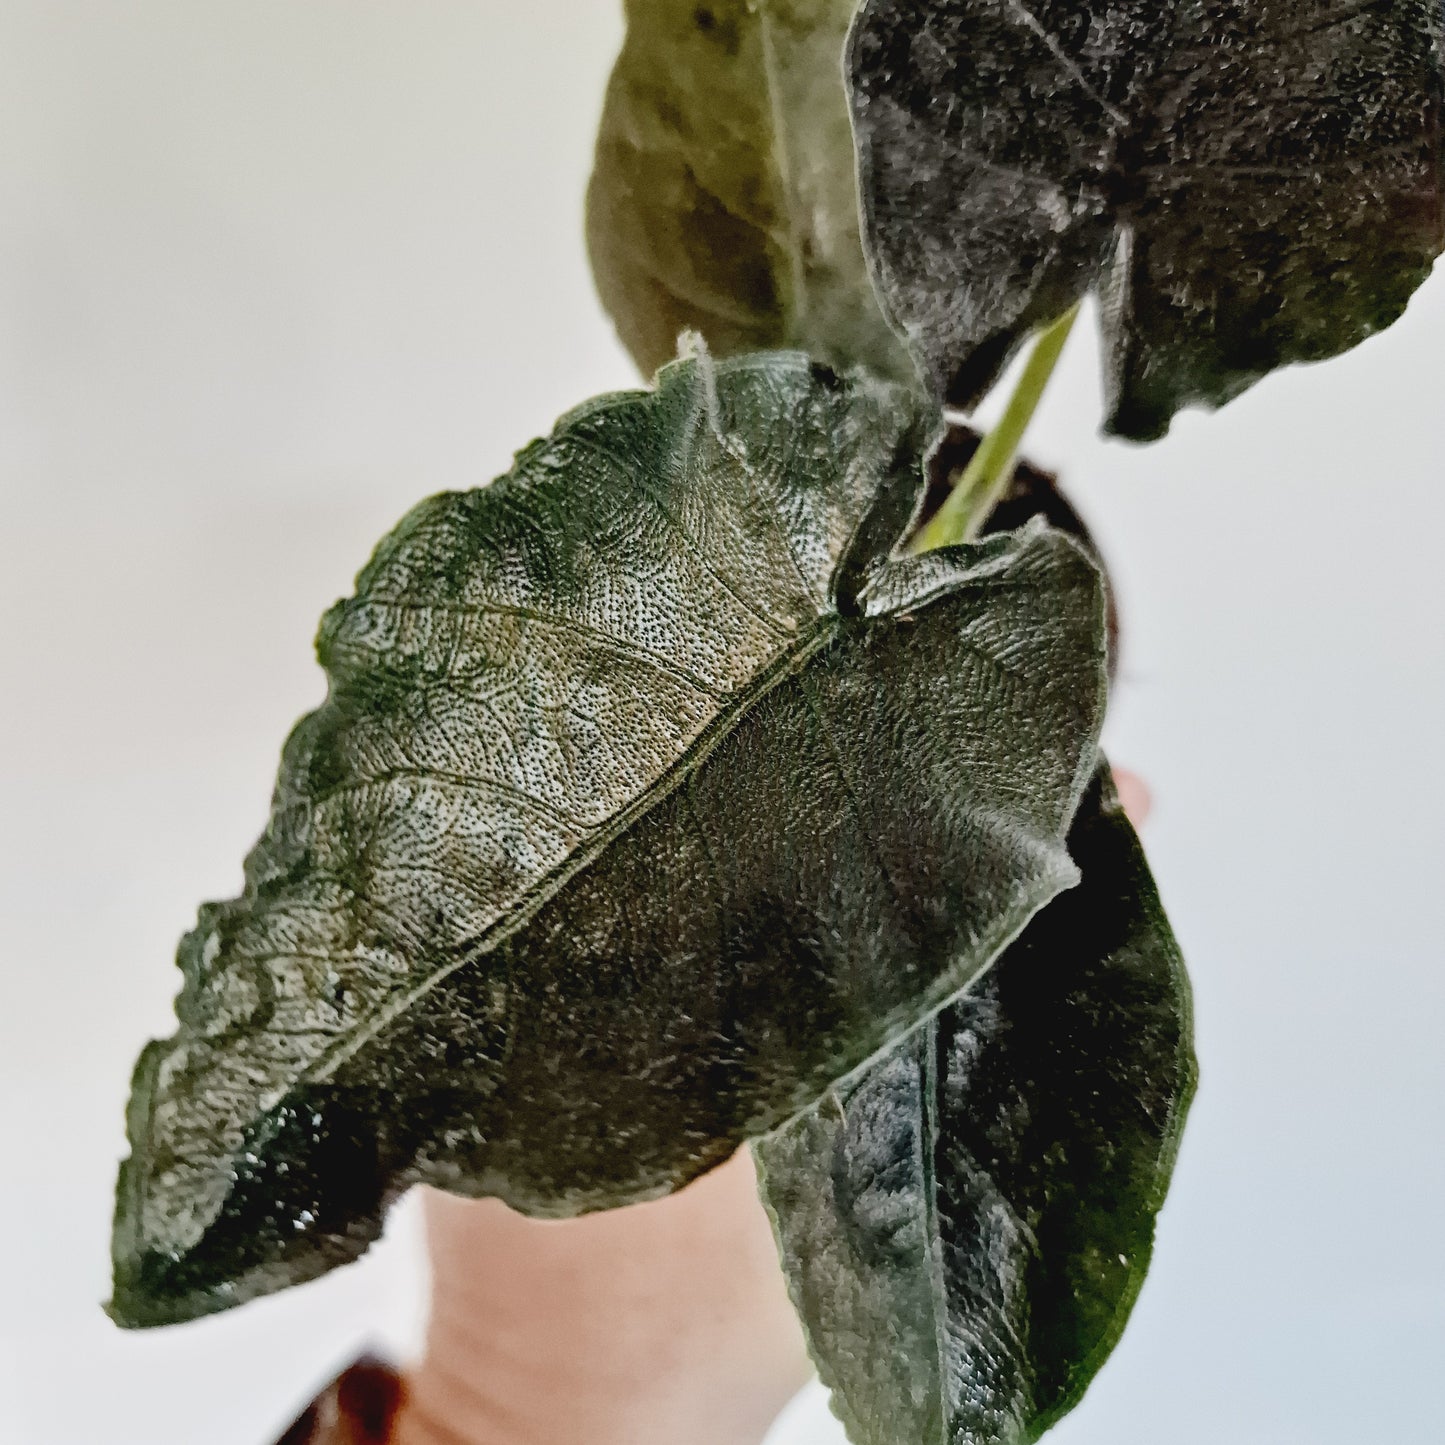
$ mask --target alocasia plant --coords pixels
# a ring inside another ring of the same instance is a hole
[[[1147,869],[1098,752],[1111,633],[1106,585],[1071,511],[1036,472],[1010,488],[1016,444],[1085,292],[1101,294],[1112,428],[1151,437],[1186,403],[1220,404],[1278,364],[1338,353],[1395,318],[1442,246],[1442,11],[1422,0],[1021,4],[1011,0],[630,0],[628,37],[608,94],[587,216],[598,289],[645,372],[671,357],[650,390],[600,398],[569,414],[491,487],[426,500],[389,536],[320,629],[330,694],[287,741],[269,823],[236,901],[206,906],[180,949],[179,1029],[137,1065],[116,1209],[114,1317],[130,1326],[187,1319],[314,1276],[364,1251],[392,1198],[419,1180],[555,1218],[667,1194],[751,1141],[791,1287],[819,1367],[855,1445],[1024,1445],[1073,1405],[1118,1337],[1141,1283],[1194,1081],[1188,983]],[[997,430],[979,444],[943,407],[975,400],[1030,331],[1044,331]]]
[[[794,353],[672,365],[653,392],[600,399],[572,414],[493,486],[425,501],[388,539],[320,631],[331,694],[288,740],[269,827],[248,862],[244,896],[206,909],[182,948],[181,1031],[147,1051],[138,1069],[117,1226],[115,1313],[131,1323],[187,1317],[317,1273],[366,1247],[388,1199],[420,1179],[552,1216],[634,1202],[674,1188],[789,1117],[972,980],[1041,905],[1076,878],[1062,840],[1092,758],[1103,707],[1104,607],[1097,571],[1076,545],[1045,527],[919,558],[889,556],[914,516],[931,431],[905,392],[863,376],[836,378]]]

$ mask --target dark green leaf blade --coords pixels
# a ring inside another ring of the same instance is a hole
[[[865,0],[854,31],[850,68],[868,249],[885,308],[912,340],[942,393],[971,406],[1033,327],[1052,320],[1093,287],[1101,293],[1109,429],[1138,440],[1161,436],[1182,406],[1223,404],[1279,365],[1333,357],[1395,321],[1445,245],[1445,156],[1443,145],[1445,14],[1436,0],[1331,1],[1177,0],[1167,4],[1062,0],[1026,6],[991,0]]]
[[[180,1032],[146,1050],[136,1070],[117,1210],[113,1314],[127,1325],[185,1319],[318,1274],[365,1249],[390,1198],[419,1180],[560,1216],[667,1193],[794,1112],[960,987],[1074,874],[1062,844],[1102,714],[1103,606],[1098,572],[1072,543],[1043,527],[927,558],[887,560],[914,513],[932,427],[905,390],[786,354],[667,367],[655,392],[608,397],[575,411],[491,488],[430,499],[405,519],[323,623],[319,645],[331,692],[287,741],[269,828],[248,861],[243,897],[206,908],[181,947]]]
[[[1188,982],[1136,839],[1102,773],[1082,803],[1068,839],[1083,882],[1045,908],[985,977],[957,1002],[779,1132],[754,1144],[763,1190],[815,1361],[855,1445],[912,1445],[923,1440],[968,1445],[1024,1445],[1073,1407],[1117,1340],[1143,1280],[1195,1077]]]
[[[873,297],[860,240],[853,142],[842,69],[843,47],[856,0],[627,0],[627,39],[610,80],[588,198],[587,234],[596,285],[624,343],[646,376],[674,356],[680,331],[697,331],[716,355],[794,346],[836,366],[866,364],[881,373],[911,380],[911,365]]]

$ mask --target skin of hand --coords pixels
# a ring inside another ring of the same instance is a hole
[[[810,1376],[810,1367],[757,1190],[751,1156],[746,1149],[679,1192],[654,1202],[557,1223],[526,1219],[495,1201],[467,1201],[429,1190],[424,1205],[433,1278],[432,1312],[424,1357],[409,1381],[407,1397],[393,1431],[396,1445],[706,1445],[757,1445],[782,1407]]]
[[[424,1357],[412,1375],[392,1436],[398,1445],[758,1445],[783,1406],[812,1375],[800,1328],[789,1300],[747,1149],[677,1193],[662,1200],[563,1222],[527,1220],[494,1200],[470,1201],[428,1190],[424,1210],[432,1275],[432,1310]],[[1148,788],[1135,774],[1115,771],[1121,802],[1137,826],[1151,808]]]

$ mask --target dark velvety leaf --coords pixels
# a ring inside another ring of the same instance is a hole
[[[1078,540],[1099,567],[1104,580],[1107,604],[1107,630],[1110,683],[1114,681],[1118,665],[1120,630],[1117,602],[1107,563],[1084,521],[1062,490],[1056,475],[1043,470],[1021,458],[1015,464],[1007,486],[982,525],[980,535],[987,536],[1019,528],[1036,516]],[[982,441],[981,433],[963,423],[950,421],[940,442],[929,459],[926,493],[907,544],[913,540],[949,497]]]
[[[788,1117],[963,986],[1075,872],[1061,841],[1089,764],[1102,705],[1103,610],[1098,573],[1074,543],[1041,525],[971,548],[889,560],[916,507],[932,418],[919,419],[908,393],[859,374],[841,378],[790,354],[667,367],[655,392],[606,397],[573,413],[490,488],[427,500],[389,537],[320,630],[330,695],[287,741],[269,827],[248,861],[242,897],[206,907],[180,949],[179,1033],[143,1053],[135,1077],[116,1222],[114,1315],[128,1325],[180,1320],[317,1274],[365,1249],[391,1196],[418,1180],[558,1217],[665,1194]]]
[[[843,42],[857,0],[627,0],[627,38],[609,85],[588,201],[588,239],[596,283],[624,343],[647,376],[675,355],[679,331],[697,330],[716,354],[794,346],[834,365],[870,364],[875,371],[912,379],[911,365],[876,302],[861,248],[853,143],[843,73]]]
[[[850,57],[868,243],[886,309],[909,334],[943,392],[969,406],[993,380],[1018,342],[1094,286],[1102,297],[1110,429],[1140,439],[1161,435],[1183,405],[1221,405],[1278,365],[1334,356],[1395,320],[1445,244],[1445,161],[1441,143],[1445,9],[1434,0],[1073,0],[863,0]]]
[[[1083,882],[1050,904],[970,992],[786,1127],[754,1146],[790,1285],[821,1374],[855,1445],[1017,1445],[1034,1440],[1077,1401],[1117,1340],[1142,1283],[1195,1076],[1187,979],[1136,839],[1102,772],[1082,804],[1068,839]]]

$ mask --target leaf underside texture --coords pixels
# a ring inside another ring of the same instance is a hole
[[[1101,299],[1108,429],[1137,440],[1161,436],[1180,407],[1221,405],[1281,364],[1329,358],[1393,323],[1445,244],[1445,11],[1437,0],[1064,0],[864,0],[850,42],[850,72],[867,242],[883,307],[911,340],[941,393],[961,407],[977,401],[1024,338],[1094,288]]]
[[[843,50],[856,0],[627,0],[627,36],[609,84],[588,197],[587,237],[597,287],[624,343],[646,376],[674,356],[680,331],[700,332],[715,355],[793,346],[835,366],[868,365],[876,372],[911,381],[912,366],[874,297],[861,244],[853,140],[843,73]]]
[[[935,424],[903,389],[777,354],[666,367],[655,392],[606,397],[572,413],[492,486],[424,501],[383,543],[318,637],[330,693],[287,740],[267,830],[247,861],[243,895],[205,908],[178,953],[184,977],[175,1036],[147,1047],[136,1070],[116,1209],[114,1317],[127,1326],[182,1320],[315,1276],[366,1249],[391,1198],[419,1180],[556,1218],[669,1193],[801,1109],[960,990],[1075,873],[1062,841],[1090,767],[1103,705],[1103,603],[1098,571],[1072,542],[1042,526],[918,558],[891,555],[912,522]]]
[[[1189,984],[1139,847],[1102,765],[1068,836],[1083,881],[1047,906],[985,976],[957,1001],[781,1130],[754,1144],[763,1196],[772,1214],[786,1272],[816,1363],[854,1445],[1022,1445],[1035,1440],[1077,1401],[1119,1337],[1143,1279],[1195,1077]]]

